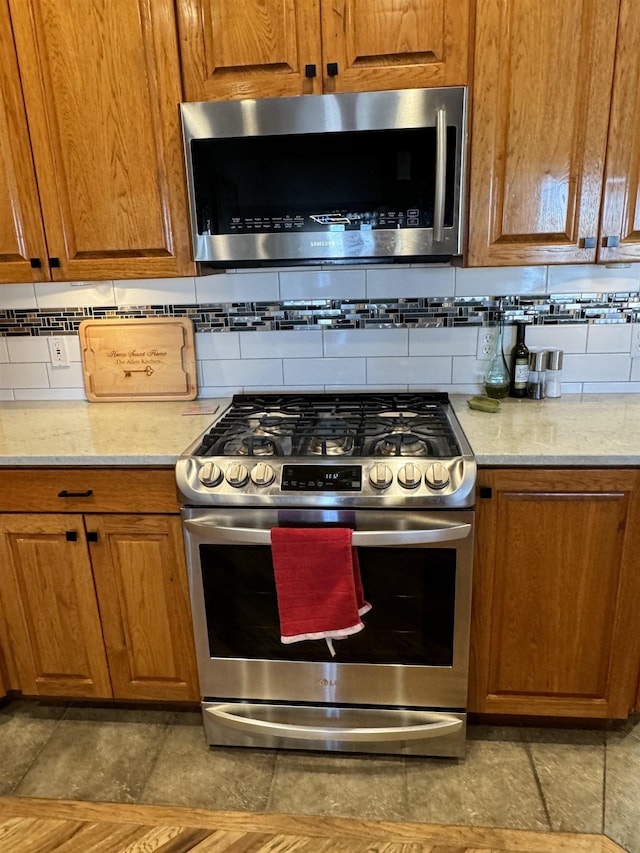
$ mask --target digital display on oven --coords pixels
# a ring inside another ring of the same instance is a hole
[[[281,491],[357,491],[361,490],[362,474],[361,466],[290,465],[283,465]]]

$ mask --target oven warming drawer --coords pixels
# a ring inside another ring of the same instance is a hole
[[[205,734],[209,744],[261,748],[301,749],[315,751],[363,752],[371,753],[421,755],[444,757],[463,757],[465,752],[466,713],[434,711],[422,709],[400,709],[231,702],[222,703],[211,701],[202,703]]]

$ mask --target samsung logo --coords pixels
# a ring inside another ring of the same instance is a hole
[[[317,241],[311,241],[310,244],[311,247],[320,247],[327,246],[325,247],[335,246],[338,244],[337,241],[329,240],[319,240]]]

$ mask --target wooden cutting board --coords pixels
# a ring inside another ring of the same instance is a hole
[[[163,318],[137,319],[86,320],[79,325],[79,333],[86,394],[89,401],[133,401],[192,400],[197,396],[197,384],[193,325],[191,320],[183,318]]]

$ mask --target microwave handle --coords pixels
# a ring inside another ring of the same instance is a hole
[[[446,187],[447,163],[447,118],[445,109],[437,109],[436,114],[436,166],[433,231],[433,242],[442,242],[444,238],[444,218]]]
[[[463,539],[471,534],[471,525],[467,523],[450,525],[428,530],[406,530],[352,531],[352,546],[357,547],[379,547],[430,544]],[[204,531],[209,531],[215,542],[227,542],[231,544],[250,544],[271,546],[270,529],[231,527],[222,527],[205,521],[185,520],[184,525],[187,530],[202,535]]]
[[[222,705],[211,708],[206,708],[206,712],[228,726],[252,734],[268,735],[303,740],[329,740],[339,742],[368,742],[416,739],[448,735],[460,730],[463,724],[461,719],[441,713],[423,712],[424,723],[416,725],[367,728],[343,728],[307,726],[274,722],[233,714],[234,705]],[[255,710],[260,714],[260,707],[249,706],[251,710]]]

